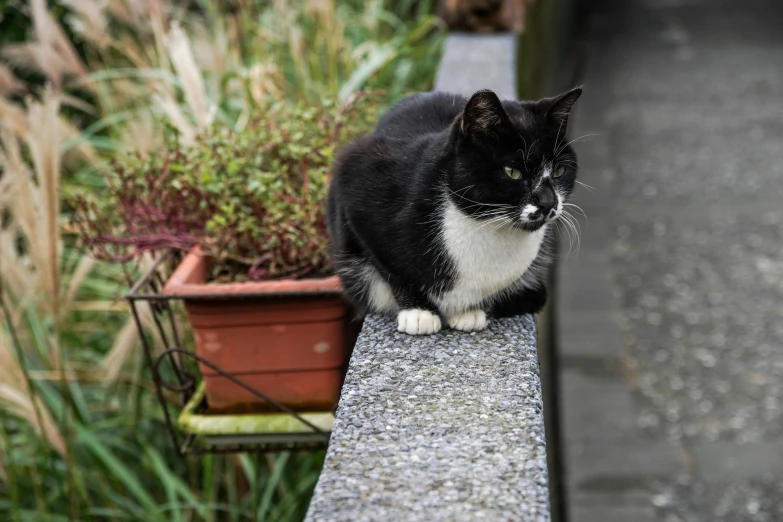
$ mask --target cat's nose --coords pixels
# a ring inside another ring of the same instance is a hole
[[[539,201],[538,207],[540,211],[540,215],[546,218],[551,217],[555,211],[555,206],[557,205],[553,202],[548,202],[544,203]]]
[[[556,198],[553,188],[547,183],[542,186],[535,194],[537,206],[543,217],[550,217],[556,206],[557,205]]]

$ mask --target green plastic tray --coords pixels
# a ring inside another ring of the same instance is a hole
[[[291,442],[308,442],[322,439],[321,435],[313,432],[311,428],[296,418],[286,413],[240,414],[219,414],[197,413],[198,408],[204,400],[204,385],[203,381],[178,417],[178,426],[183,432],[200,436],[209,444],[217,446],[258,443]],[[333,427],[334,415],[330,412],[312,412],[298,414],[303,418],[328,434]]]

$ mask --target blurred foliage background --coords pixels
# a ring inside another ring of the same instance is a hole
[[[202,130],[217,124],[242,133],[254,113],[276,103],[316,103],[325,98],[345,99],[358,89],[383,90],[381,105],[386,107],[409,92],[429,89],[440,51],[443,30],[428,1],[346,0],[230,0],[59,0],[0,0],[0,521],[106,520],[173,521],[208,520],[301,520],[322,464],[323,454],[236,455],[178,458],[174,452],[137,345],[137,333],[121,297],[135,269],[99,263],[78,249],[69,221],[69,200],[80,194],[102,195],[108,161],[122,151],[153,151],[172,133],[193,142]]]

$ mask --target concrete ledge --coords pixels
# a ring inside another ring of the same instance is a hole
[[[533,318],[525,316],[491,322],[488,331],[468,334],[447,330],[435,336],[415,337],[397,333],[393,318],[368,317],[353,353],[323,471],[310,506],[307,521],[502,521],[549,521],[547,470],[543,416]]]
[[[502,99],[517,99],[516,71],[517,43],[518,36],[514,34],[480,35],[453,33],[448,37],[439,69],[436,76],[434,90],[461,94],[468,96],[481,89],[492,89]]]

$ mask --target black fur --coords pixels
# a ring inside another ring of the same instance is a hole
[[[374,132],[349,145],[337,156],[328,201],[329,229],[332,237],[334,260],[349,299],[362,311],[372,309],[366,271],[373,270],[389,285],[400,309],[419,308],[442,313],[432,296],[445,293],[456,284],[455,261],[448,255],[440,232],[445,200],[478,221],[490,219],[501,203],[511,225],[529,232],[544,226],[543,216],[536,222],[526,222],[518,217],[525,204],[535,204],[544,209],[551,205],[556,191],[566,197],[573,191],[577,167],[575,156],[565,137],[568,113],[582,90],[577,88],[560,96],[532,102],[500,101],[492,91],[479,91],[470,98],[438,92],[417,94],[398,103],[380,120]],[[547,264],[544,248],[538,258],[511,291],[499,293],[477,305],[494,317],[539,312],[546,302],[542,268]],[[566,167],[562,176],[541,181],[541,164]],[[522,172],[521,179],[512,180],[503,169],[509,166]]]

